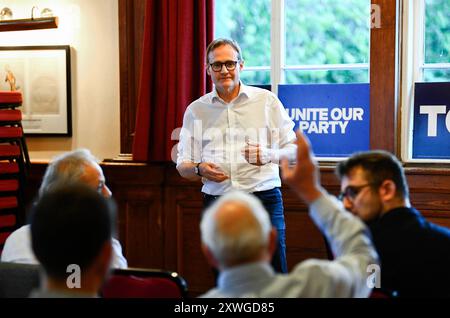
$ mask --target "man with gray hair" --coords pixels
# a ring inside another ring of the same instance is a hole
[[[203,297],[262,297],[266,298],[285,297],[366,297],[370,294],[371,286],[368,282],[367,273],[368,265],[377,264],[378,258],[370,239],[367,227],[358,219],[345,210],[340,203],[320,186],[318,169],[312,158],[308,141],[302,134],[297,133],[297,165],[291,169],[285,161],[282,166],[283,179],[310,206],[310,216],[329,241],[336,257],[334,261],[311,259],[298,264],[289,275],[276,274],[269,264],[276,245],[276,230],[271,226],[268,214],[260,202],[252,195],[234,192],[225,195],[219,199],[205,212],[201,222],[202,249],[210,264],[220,271],[217,287],[204,294]]]
[[[47,168],[43,178],[39,192],[39,197],[41,197],[46,193],[62,185],[75,184],[81,183],[91,187],[107,198],[111,197],[111,192],[105,183],[105,179],[103,172],[96,159],[88,149],[78,149],[73,151],[65,153],[54,158]],[[39,264],[31,248],[30,225],[25,225],[12,233],[6,240],[1,257],[1,262],[27,263],[30,264]],[[123,255],[121,245],[117,239],[112,239],[113,255],[111,265],[115,268],[127,268],[127,261]]]
[[[272,266],[278,272],[287,273],[285,234],[285,223],[279,171],[279,157],[284,156],[293,159],[295,155],[295,143],[294,123],[275,94],[265,89],[244,85],[239,77],[244,68],[244,61],[241,49],[237,43],[230,39],[217,38],[209,44],[206,51],[206,70],[214,85],[214,89],[190,104],[185,112],[178,146],[177,169],[182,177],[191,180],[201,180],[203,184],[202,190],[203,204],[205,209],[223,194],[238,190],[253,194],[260,200],[269,214],[272,223],[278,232],[277,245],[272,261]]]

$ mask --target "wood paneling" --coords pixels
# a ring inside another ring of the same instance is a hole
[[[199,295],[214,285],[214,277],[212,271],[201,252],[199,225],[202,207],[199,182],[189,182],[178,175],[173,163],[157,164],[117,163],[102,163],[108,185],[111,189],[119,207],[118,223],[119,237],[130,266],[139,267],[162,268],[177,271],[186,279],[189,285],[190,295]],[[282,187],[285,210],[288,266],[290,270],[299,262],[312,257],[326,259],[327,255],[323,237],[309,218],[307,208],[294,194],[289,188]],[[414,168],[407,168],[406,172],[411,191],[411,201],[429,220],[450,228],[450,170],[438,169],[430,171]],[[28,184],[28,201],[32,198],[36,192],[46,168],[46,164],[33,164]],[[334,174],[334,166],[322,166],[321,171],[321,182],[328,191],[335,194],[339,192],[339,183]]]
[[[396,135],[398,112],[398,93],[397,91],[399,78],[398,73],[399,52],[398,47],[397,33],[399,29],[399,0],[372,0],[371,3],[379,6],[381,15],[381,28],[371,28],[370,53],[370,144],[371,149],[383,149],[395,153],[397,152],[397,133]]]
[[[118,221],[118,232],[125,254],[130,265],[137,267],[162,268],[164,264],[163,259],[164,254],[163,237],[163,214],[162,185],[164,181],[164,165],[155,165],[150,167],[140,164],[106,163],[102,165],[109,186],[119,206]]]
[[[138,93],[142,52],[142,42],[144,26],[145,0],[119,0],[119,31],[120,87],[120,98],[121,142],[121,153],[131,153],[135,128],[136,110],[138,99]]]

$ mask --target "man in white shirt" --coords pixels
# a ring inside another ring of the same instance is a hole
[[[297,143],[298,147],[297,164],[294,168],[289,168],[287,162],[283,163],[283,179],[310,207],[310,216],[329,241],[336,257],[334,261],[311,259],[300,263],[287,275],[276,274],[268,264],[275,247],[276,231],[271,225],[263,206],[252,196],[241,192],[230,193],[222,197],[204,212],[201,224],[202,249],[210,264],[218,268],[220,272],[217,287],[207,292],[201,297],[256,297],[260,298],[297,297],[369,297],[373,281],[369,281],[368,266],[377,264],[378,258],[370,238],[368,229],[361,220],[345,210],[341,203],[323,189],[319,182],[319,171],[313,160],[307,139],[299,133]],[[234,222],[235,218],[242,221]]]
[[[105,183],[105,178],[101,168],[98,164],[95,157],[86,149],[80,149],[63,154],[55,158],[48,166],[43,179],[39,192],[39,196],[41,196],[50,190],[62,184],[68,184],[81,182],[93,188],[107,198],[111,196],[111,192]],[[12,233],[6,240],[1,257],[1,262],[8,262],[37,264],[38,262],[31,248],[30,225],[25,225]],[[127,268],[127,261],[122,253],[122,248],[120,242],[114,238],[112,240],[113,254],[111,266],[115,268]]]
[[[240,74],[244,65],[241,50],[236,42],[226,39],[215,39],[206,50],[207,62],[206,69],[214,84],[213,91],[203,96],[189,105],[185,113],[178,148],[177,169],[182,177],[192,180],[202,179],[203,185],[202,189],[205,209],[222,195],[234,190],[238,190],[254,194],[263,204],[269,213],[272,224],[276,227],[278,234],[278,243],[272,265],[278,272],[287,272],[285,249],[285,225],[278,163],[281,156],[295,159],[295,134],[293,130],[294,125],[278,98],[270,91],[244,85],[240,80]]]

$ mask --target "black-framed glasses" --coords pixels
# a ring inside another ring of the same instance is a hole
[[[358,186],[350,186],[350,185],[345,188],[344,191],[339,194],[338,199],[341,201],[343,201],[344,197],[345,197],[350,200],[354,200],[359,193],[365,188],[374,184],[370,183],[367,183],[369,184],[366,184]]]
[[[229,71],[231,71],[235,69],[237,64],[240,61],[233,61],[229,60],[231,61],[220,62],[216,62],[208,64],[211,66],[212,70],[216,72],[220,72],[222,69],[223,65],[225,65],[226,69]]]

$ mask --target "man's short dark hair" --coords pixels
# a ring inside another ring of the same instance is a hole
[[[66,269],[69,264],[77,264],[82,270],[90,267],[100,252],[105,243],[111,239],[114,233],[116,209],[112,199],[107,199],[91,188],[81,184],[72,184],[55,188],[43,194],[32,209],[31,214],[31,229],[32,247],[35,255],[45,270],[48,276],[60,279],[67,277]]]
[[[336,173],[340,180],[345,176],[346,176],[355,168],[360,167],[364,170],[367,180],[375,186],[378,187],[386,180],[391,180],[395,183],[398,195],[408,199],[409,193],[408,186],[402,165],[396,157],[388,152],[379,150],[380,151],[372,151],[357,153],[353,155],[348,159],[339,163],[336,168]]]
[[[231,39],[220,38],[213,40],[208,46],[206,52],[206,61],[208,65],[209,63],[209,54],[217,48],[222,46],[224,45],[228,45],[232,47],[238,54],[237,59],[238,57],[238,61],[242,61],[242,52],[240,47],[238,43]]]

